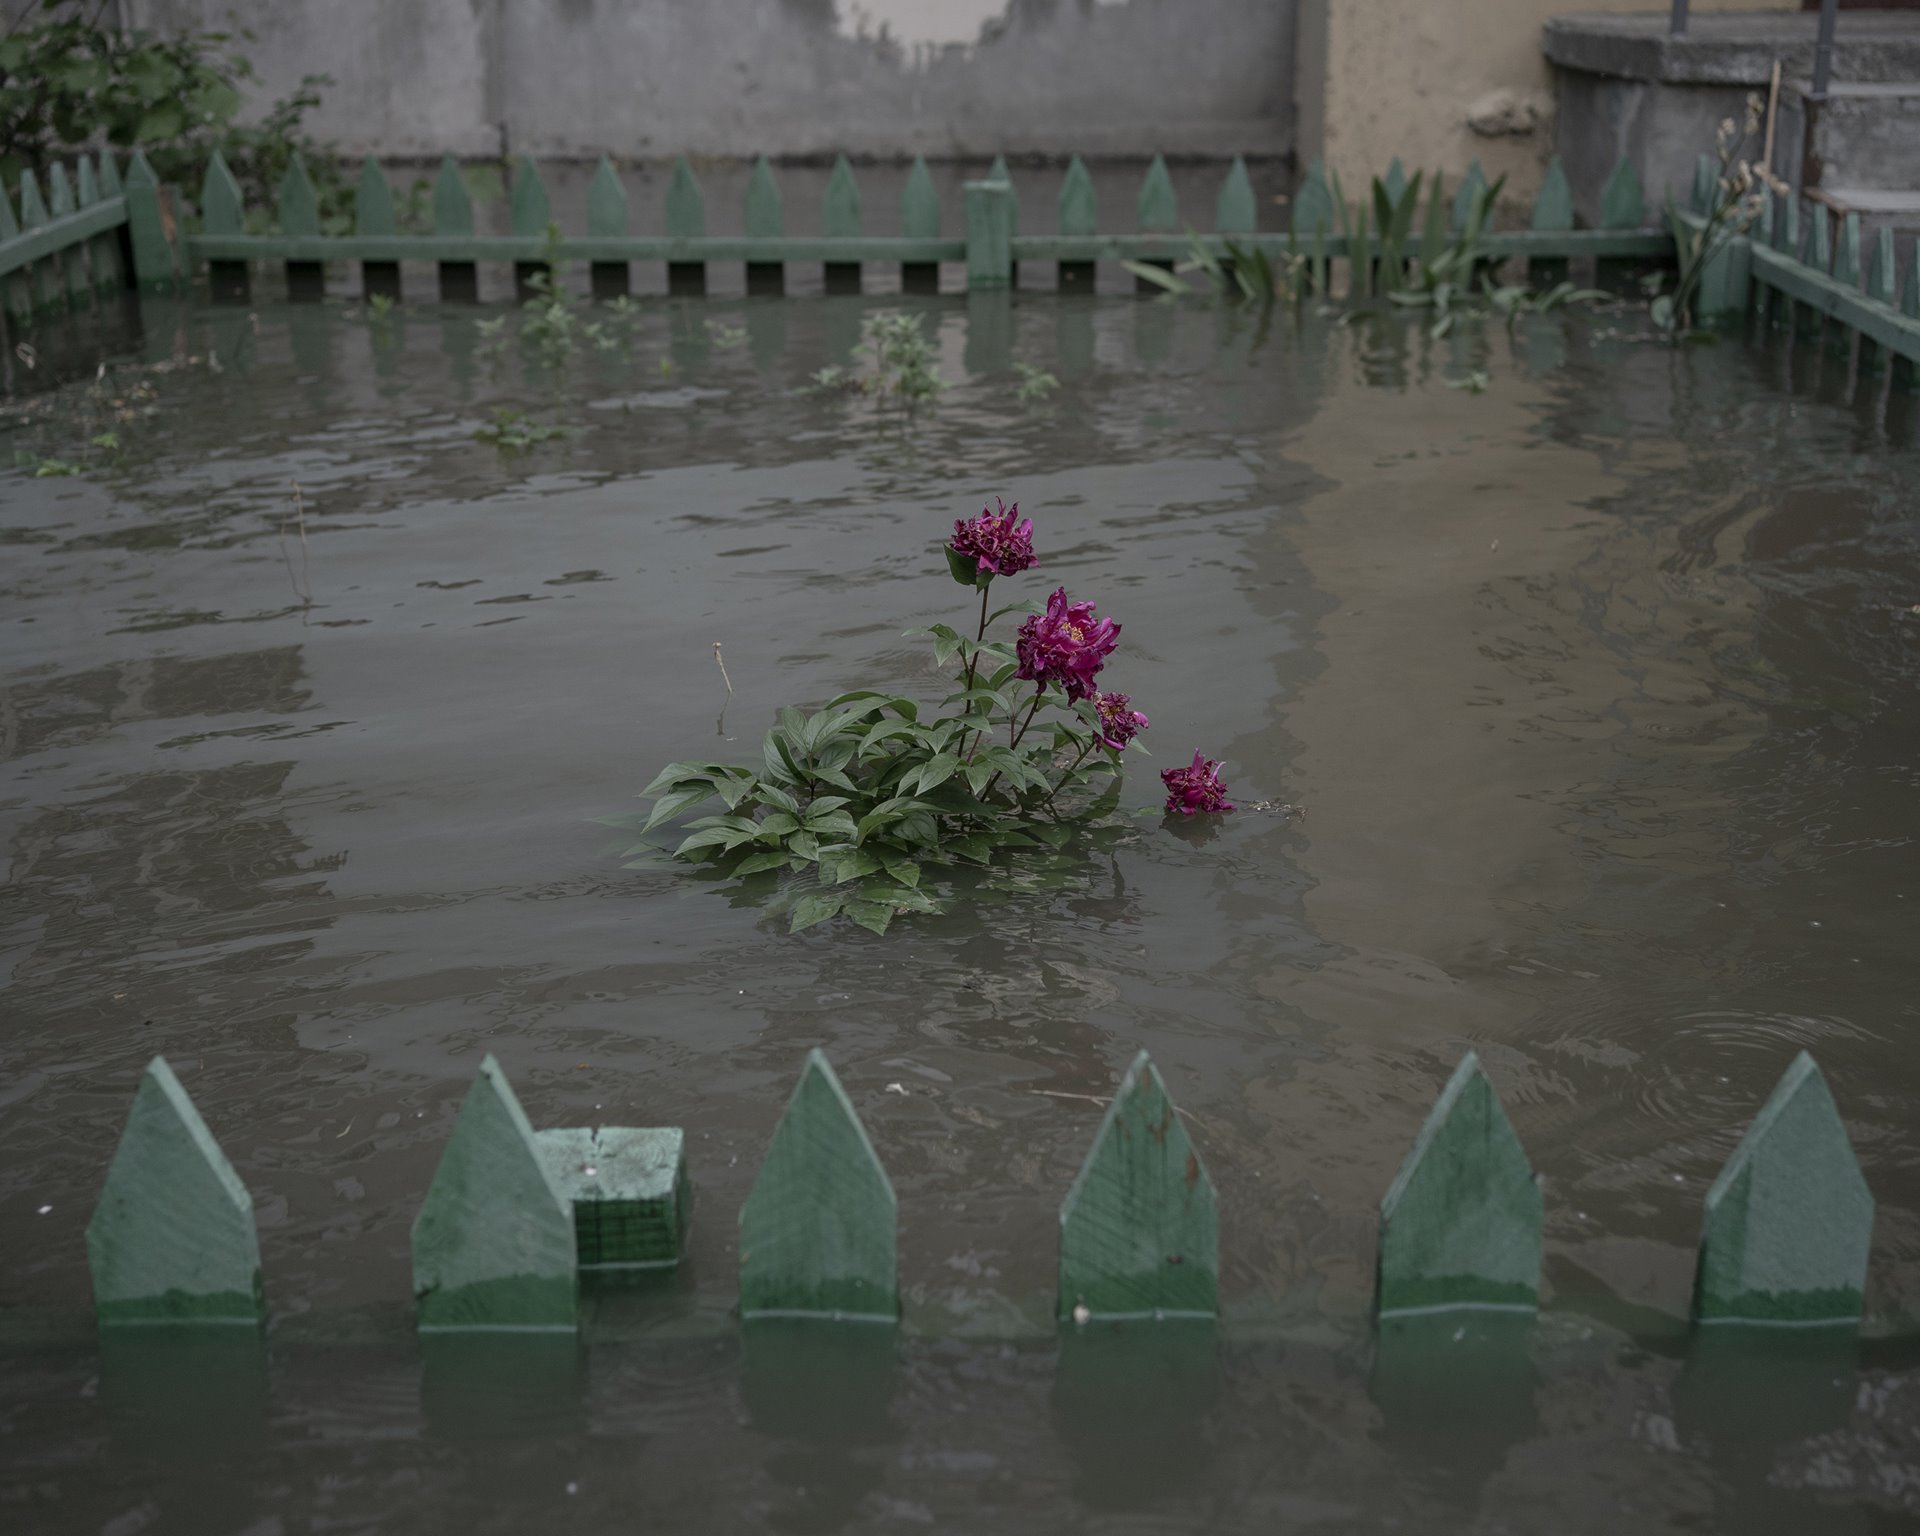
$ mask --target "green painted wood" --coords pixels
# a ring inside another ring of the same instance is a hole
[[[966,182],[963,189],[966,226],[966,251],[969,290],[1009,287],[1013,262],[1012,233],[1013,189],[1007,181]]]
[[[1087,1156],[1060,1210],[1059,1317],[1092,1319],[1212,1317],[1218,1312],[1218,1217],[1214,1187],[1157,1070],[1142,1050],[1124,1076]]]
[[[817,236],[787,236],[768,241],[737,235],[678,240],[659,236],[594,237],[565,235],[555,242],[529,236],[478,236],[454,239],[425,236],[366,238],[351,235],[296,240],[276,235],[207,237],[189,236],[185,245],[199,259],[401,260],[542,262],[550,252],[560,261],[846,261],[879,262],[964,260],[965,246],[960,235],[931,241],[868,235],[856,239],[830,240]],[[1166,237],[1122,237],[1150,252],[1189,252],[1190,242]]]
[[[1382,1201],[1375,1309],[1381,1318],[1459,1309],[1536,1310],[1542,1247],[1542,1197],[1526,1155],[1475,1053],[1468,1051],[1445,1087]]]
[[[1559,156],[1551,157],[1541,189],[1531,212],[1530,227],[1536,230],[1568,230],[1573,227],[1574,219],[1572,192]]]
[[[1865,287],[1866,295],[1876,302],[1892,307],[1895,302],[1895,245],[1891,227],[1883,225],[1877,230],[1870,255]]]
[[[355,189],[355,227],[358,234],[371,237],[394,236],[398,234],[398,223],[390,185],[376,160],[370,156],[365,159]]]
[[[450,154],[443,158],[434,182],[431,207],[432,227],[435,237],[441,239],[472,238],[474,231],[474,215],[471,197],[458,163]],[[438,287],[442,302],[475,303],[479,298],[477,270],[471,258],[443,257],[438,258]],[[421,250],[423,258],[431,254]]]
[[[92,237],[88,243],[88,257],[94,288],[101,293],[117,290],[125,285],[125,266],[122,258],[120,237],[117,229]],[[82,209],[96,207],[108,197],[121,197],[119,179],[110,154],[100,156],[101,169],[96,173],[94,156],[84,155],[78,165],[77,201]],[[111,193],[103,189],[110,175],[112,184]]]
[[[1487,181],[1480,161],[1477,157],[1472,160],[1453,201],[1449,228],[1456,232],[1464,229],[1474,203],[1486,189]]]
[[[265,1314],[259,1250],[250,1195],[165,1059],[156,1056],[143,1074],[85,1239],[100,1324],[260,1324]]]
[[[837,157],[825,190],[822,220],[823,233],[830,238],[856,238],[862,233],[862,204],[854,173],[845,155]],[[825,265],[824,282],[827,293],[860,291],[861,269],[857,262],[830,262]]]
[[[201,203],[201,224],[203,232],[209,235],[237,235],[244,232],[244,199],[238,184],[220,151],[215,148],[203,179]]]
[[[1400,158],[1396,156],[1392,160],[1385,175],[1382,179],[1382,184],[1390,201],[1394,206],[1398,205],[1406,190],[1407,184],[1407,175]]]
[[[1296,236],[1303,239],[1320,232],[1330,236],[1334,227],[1335,217],[1332,194],[1323,161],[1316,159],[1310,163],[1307,175],[1296,189],[1291,210],[1289,227]]]
[[[290,157],[278,190],[278,221],[282,233],[290,237],[308,237],[321,235],[321,228],[317,192],[301,156],[296,153]]]
[[[86,275],[82,253],[84,242],[77,241],[60,254],[56,262],[69,307],[78,309],[86,306],[91,286]],[[65,219],[79,211],[73,182],[64,163],[57,161],[49,167],[49,210],[53,221]]]
[[[748,237],[758,239],[777,238],[785,234],[782,200],[770,162],[764,156],[757,160],[749,179],[745,207],[745,232]]]
[[[750,176],[745,199],[744,222],[746,235],[752,240],[779,239],[785,234],[782,198],[769,161],[763,156],[758,159]],[[769,249],[746,256],[746,286],[749,294],[776,294],[784,291],[784,259]]]
[[[901,206],[901,233],[905,238],[934,239],[939,237],[941,219],[938,195],[929,169],[923,158],[916,156],[903,190]]]
[[[704,196],[695,174],[684,156],[677,159],[670,177],[665,197],[664,226],[667,236],[679,238],[698,238],[705,235]]]
[[[1013,185],[1008,165],[1003,155],[996,155],[985,178],[986,180]]]
[[[1215,231],[1221,234],[1233,235],[1253,233],[1258,228],[1258,210],[1254,190],[1243,157],[1236,156],[1217,197],[1215,219]]]
[[[1899,315],[1903,323],[1912,326],[1916,336],[1920,336],[1920,241],[1908,247],[1907,277],[1900,290]],[[1920,380],[1920,348],[1895,357],[1891,381],[1894,388],[1910,392]]]
[[[472,200],[457,161],[450,155],[443,158],[433,186],[432,199],[432,229],[437,236],[450,237],[473,236],[475,227]]]
[[[364,160],[355,189],[355,228],[358,235],[370,238],[395,238],[400,233],[391,188],[380,166],[371,155]],[[398,262],[363,262],[363,292],[370,298],[377,295],[396,300],[401,297],[401,272]]]
[[[412,1232],[413,1277],[420,1331],[572,1331],[578,1324],[577,1242],[571,1206],[542,1157],[534,1134],[496,1059],[488,1055],[462,1108]]]
[[[1014,184],[1004,155],[996,155],[989,170],[986,180],[1003,184],[1013,190]],[[1017,236],[1019,227],[1019,209],[1017,189],[1008,200],[1008,226],[1012,235]],[[1009,257],[1008,286],[1017,286],[1017,262]]]
[[[1690,211],[1701,216],[1707,215],[1713,207],[1718,181],[1718,168],[1712,156],[1703,153],[1697,156],[1690,194]]]
[[[1144,233],[1172,233],[1181,228],[1177,200],[1164,159],[1157,155],[1147,171],[1136,200],[1137,226]]]
[[[1058,233],[1064,236],[1093,236],[1097,234],[1097,196],[1093,181],[1081,157],[1076,154],[1070,162],[1058,199]]]
[[[1643,186],[1631,162],[1623,158],[1602,190],[1599,225],[1606,229],[1628,229],[1640,227],[1645,220],[1645,200]]]
[[[683,1256],[691,1193],[685,1158],[684,1133],[679,1129],[602,1127],[543,1130],[535,1133],[536,1145],[551,1177],[572,1208],[578,1265],[581,1270],[639,1270],[675,1267]]]
[[[1754,248],[1751,253],[1753,278],[1786,296],[1802,312],[1815,319],[1829,315],[1908,363],[1920,363],[1920,314],[1895,313],[1869,300],[1864,294],[1836,282],[1830,274],[1816,272],[1783,252]]]
[[[1707,1194],[1692,1313],[1700,1323],[1851,1324],[1859,1320],[1875,1207],[1826,1082],[1810,1055],[1802,1051],[1789,1068]]]
[[[811,1051],[739,1217],[741,1318],[800,1317],[892,1322],[898,1318],[896,1197],[856,1112],[821,1051]]]
[[[99,189],[102,197],[112,197],[121,195],[124,189],[121,175],[114,154],[110,151],[104,151],[99,157]]]
[[[845,155],[836,158],[825,190],[822,229],[827,237],[852,237],[862,234],[862,201],[852,169]]]
[[[20,219],[23,234],[30,236],[45,229],[51,222],[50,214],[43,199],[37,177],[29,170],[22,173],[19,185]],[[55,308],[61,300],[61,290],[54,264],[50,259],[54,252],[49,248],[37,259],[28,277],[33,306],[41,311]]]
[[[179,269],[173,242],[174,228],[170,208],[163,202],[158,180],[144,154],[136,149],[131,157],[125,184],[129,237],[135,280],[142,289],[154,290],[174,287]]]
[[[930,171],[923,158],[916,156],[903,189],[901,205],[901,232],[903,237],[918,239],[938,239],[941,217],[938,195]],[[903,263],[901,269],[902,291],[913,293],[931,293],[939,291],[939,271],[937,263]]]
[[[511,186],[511,229],[515,235],[544,237],[552,221],[549,196],[537,164],[530,157],[519,161]]]
[[[1846,285],[1856,287],[1860,285],[1862,278],[1860,215],[1856,212],[1848,212],[1843,218],[1834,257],[1833,274],[1836,280]]]
[[[590,235],[604,237],[626,235],[629,225],[628,199],[622,183],[609,158],[601,155],[589,187],[587,203],[587,230]]]

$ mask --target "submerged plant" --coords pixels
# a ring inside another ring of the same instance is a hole
[[[474,438],[493,445],[505,453],[522,452],[541,443],[568,435],[570,428],[541,422],[514,408],[501,408],[496,410],[493,421],[475,430]]]
[[[830,365],[814,372],[812,382],[820,388],[846,391],[899,401],[910,409],[938,393],[946,385],[934,367],[936,352],[916,315],[888,310],[865,317],[860,344],[846,365]]]
[[[976,632],[971,638],[942,623],[919,632],[931,637],[936,667],[955,667],[954,687],[936,706],[869,688],[838,695],[812,714],[783,708],[755,766],[701,760],[668,764],[643,791],[651,813],[609,819],[642,835],[626,852],[642,868],[665,850],[648,835],[717,798],[725,811],[688,821],[670,856],[738,879],[765,878],[795,932],[840,915],[879,933],[903,912],[940,912],[952,902],[958,869],[1057,858],[1079,831],[1113,824],[1122,752],[1149,724],[1124,693],[1097,691],[1097,681],[1115,650],[1121,626],[1057,587],[1041,612],[1029,611],[1013,643],[986,638],[991,625],[1026,605],[990,609],[991,584],[1037,565],[1031,520],[999,502],[975,518],[958,521],[942,552],[953,580],[981,596]],[[1189,814],[1230,809],[1216,777],[1183,792]]]
[[[1693,309],[1704,275],[1729,242],[1746,233],[1759,218],[1769,192],[1786,197],[1790,189],[1767,168],[1736,157],[1760,127],[1762,104],[1758,94],[1749,94],[1744,125],[1729,117],[1719,124],[1716,136],[1712,201],[1703,215],[1684,214],[1669,196],[1664,212],[1675,243],[1677,275],[1674,291],[1652,297],[1650,319],[1670,340],[1680,340],[1692,332],[1694,317]]]
[[[1059,380],[1053,373],[1033,364],[1017,361],[1013,365],[1020,381],[1015,390],[1015,399],[1022,404],[1029,404],[1044,399],[1059,387]]]

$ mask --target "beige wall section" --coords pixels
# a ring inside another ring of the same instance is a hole
[[[1552,147],[1552,74],[1541,51],[1542,25],[1551,16],[1574,13],[1667,11],[1657,0],[1303,0],[1299,9],[1296,93],[1301,164],[1322,157],[1338,173],[1350,200],[1398,155],[1408,171],[1438,167],[1453,184],[1476,156],[1490,178],[1507,175],[1506,197],[1527,205],[1538,189]],[[1798,10],[1795,0],[1692,0],[1695,12]]]

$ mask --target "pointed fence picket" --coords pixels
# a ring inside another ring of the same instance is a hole
[[[902,193],[901,218],[901,234],[905,239],[934,242],[939,240],[941,220],[939,198],[929,169],[923,157],[915,157]],[[900,269],[902,291],[908,293],[937,293],[939,288],[939,263],[926,261],[902,261]]]
[[[782,200],[770,162],[764,155],[757,160],[749,179],[745,200],[744,227],[748,240],[772,244],[784,237],[784,220]],[[748,294],[776,294],[784,292],[784,265],[780,260],[756,261],[749,257],[744,270]]]
[[[366,239],[390,239],[398,236],[399,230],[391,189],[378,163],[370,156],[364,160],[354,197],[356,235]],[[362,262],[362,294],[367,299],[381,298],[397,302],[402,296],[401,268],[399,261],[368,259]]]
[[[704,239],[706,233],[704,199],[697,178],[683,155],[676,160],[665,195],[664,228],[669,241],[697,241]],[[667,269],[669,293],[673,295],[700,295],[706,292],[706,264],[702,261],[669,260]]]
[[[290,158],[278,191],[277,215],[282,233],[292,239],[313,239],[321,235],[318,194],[301,156],[296,152]],[[296,302],[318,302],[325,297],[325,267],[322,261],[290,258],[284,263],[288,300]]]
[[[470,242],[474,234],[474,220],[471,196],[458,163],[450,155],[443,158],[432,192],[432,228],[435,241]],[[479,298],[477,264],[474,259],[442,256],[438,263],[438,287],[442,302],[477,303]]]
[[[862,233],[862,207],[860,195],[852,169],[843,154],[837,158],[825,190],[822,224],[823,233],[828,239],[841,240],[857,239]],[[827,293],[859,293],[861,285],[861,264],[857,261],[829,261],[823,264],[823,283]]]
[[[544,254],[557,246],[557,228],[553,223],[547,189],[536,163],[530,158],[519,161],[510,190],[510,226],[513,235],[523,241],[540,241]],[[554,276],[548,260],[523,258],[514,261],[515,298],[522,304],[540,295]]]
[[[57,283],[64,291],[64,301],[71,310],[86,307],[89,287],[84,265],[84,245],[76,244],[68,246],[52,258],[57,274]],[[49,168],[49,216],[52,221],[67,220],[78,211],[73,184],[65,165],[56,161]]]
[[[43,232],[50,222],[49,212],[42,197],[38,181],[33,172],[29,170],[22,174],[20,185],[20,222],[23,232],[29,236]],[[41,311],[51,310],[59,304],[61,292],[52,263],[43,259],[33,267],[30,280],[34,309]]]

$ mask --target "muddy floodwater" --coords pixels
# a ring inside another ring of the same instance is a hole
[[[0,472],[0,1526],[10,1533],[215,1536],[666,1531],[1894,1532],[1920,1515],[1920,479],[1909,406],[1880,417],[1831,387],[1816,351],[1648,345],[1631,312],[1560,314],[1446,337],[1115,293],[1094,297],[643,300],[615,338],[549,366],[480,311],[347,305],[146,312],[142,329],[16,357]],[[688,873],[623,870],[604,826],[669,758],[753,756],[775,709],[867,685],[939,697],[914,625],[969,620],[937,543],[996,493],[1033,516],[1042,564],[1009,597],[1066,586],[1124,625],[1108,677],[1152,717],[1124,803],[1158,805],[1157,770],[1205,749],[1247,809],[1184,837],[1150,814],[1076,873],[872,934],[843,924],[792,935],[753,903]],[[695,1194],[688,1262],[653,1286],[595,1291],[581,1343],[506,1339],[423,1351],[412,1330],[408,1231],[476,1067],[493,1052],[537,1125],[684,1126]],[[1752,1356],[1689,1344],[1685,1321],[1704,1192],[1799,1049],[1824,1068],[1878,1203],[1865,1328]],[[1378,1202],[1441,1086],[1468,1047],[1479,1052],[1545,1187],[1544,1313],[1528,1335],[1376,1350],[1369,1314]],[[254,1196],[272,1321],[263,1343],[96,1338],[82,1235],[140,1071],[164,1052]],[[806,1051],[828,1052],[899,1192],[902,1331],[740,1336],[735,1216]],[[1062,1338],[1050,1322],[1059,1206],[1124,1066],[1144,1047],[1162,1071],[1220,1192],[1222,1323]],[[807,384],[853,345],[864,313],[909,304],[925,317],[948,388],[913,420]],[[503,408],[565,433],[509,454],[473,436]],[[1054,373],[1058,390],[1022,401],[1017,361]]]

